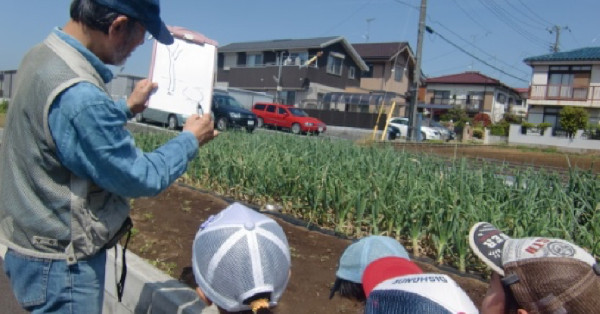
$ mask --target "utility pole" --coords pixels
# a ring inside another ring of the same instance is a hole
[[[419,23],[417,44],[416,59],[416,64],[415,66],[412,87],[410,92],[411,94],[409,110],[410,118],[409,137],[411,141],[417,141],[418,136],[417,123],[416,124],[417,116],[417,100],[420,83],[422,47],[423,43],[423,37],[425,29],[425,24],[427,0],[421,0],[420,14]]]
[[[376,18],[368,18],[366,19],[367,25],[367,31],[365,37],[365,42],[368,43],[370,38],[370,23]]]
[[[555,25],[550,29],[548,29],[549,33],[555,33],[555,42],[551,47],[551,52],[553,52],[555,53],[560,51],[560,35],[561,29],[568,30],[570,31],[571,30],[567,27],[569,26],[560,27],[559,25]]]
[[[282,68],[284,60],[283,61],[284,51],[281,51],[279,55],[278,75],[277,77],[273,77],[277,84],[275,94],[275,102],[278,103],[280,102],[280,94],[282,90],[281,82]]]

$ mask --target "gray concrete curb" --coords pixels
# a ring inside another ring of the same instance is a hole
[[[107,256],[104,307],[103,313],[195,313],[218,314],[216,306],[206,307],[198,297],[195,291],[185,284],[180,282],[161,271],[130,251],[126,253],[127,274],[124,292],[121,303],[118,302],[116,291],[116,282],[121,275],[122,248],[118,244],[117,249],[118,255],[115,260],[115,249],[109,250]]]
[[[118,302],[116,291],[116,279],[120,278],[121,271],[122,249],[118,246],[118,255],[116,261],[114,249],[109,250],[107,256],[105,290],[103,310],[104,314],[150,313],[167,314],[175,313],[188,314],[196,313],[209,314],[219,314],[215,306],[206,307],[193,289],[164,273],[130,251],[126,253],[127,274],[122,302]],[[0,256],[3,260],[7,248],[0,244]]]

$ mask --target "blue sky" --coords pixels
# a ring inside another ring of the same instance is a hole
[[[470,71],[477,71],[500,80],[511,87],[528,87],[532,69],[523,63],[523,58],[550,53],[550,47],[555,41],[556,31],[549,32],[554,26],[560,29],[560,50],[564,51],[591,46],[600,46],[600,0],[427,0],[427,23],[436,34],[426,34],[423,43],[422,70],[428,77],[433,77]],[[416,54],[420,0],[307,0],[303,1],[259,0],[217,0],[213,1],[193,0],[161,0],[163,18],[167,24],[181,26],[200,32],[224,45],[234,42],[330,36],[344,36],[350,43],[407,41]],[[0,70],[16,69],[23,55],[31,46],[44,39],[53,27],[63,25],[68,19],[69,0],[0,0]],[[146,76],[148,72],[151,52],[151,40],[137,49],[125,65],[123,73]]]

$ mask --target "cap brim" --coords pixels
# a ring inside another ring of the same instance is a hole
[[[158,41],[163,44],[168,45],[172,44],[175,41],[171,33],[168,29],[164,22],[161,20],[156,23],[149,23],[143,22],[144,26],[145,26],[147,31]]]
[[[492,268],[492,270],[504,277],[503,261],[502,263],[503,253],[505,242],[511,238],[491,224],[486,222],[479,222],[472,227],[469,234],[469,245],[476,255],[487,265]]]

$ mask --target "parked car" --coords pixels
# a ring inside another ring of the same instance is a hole
[[[278,128],[289,129],[293,134],[310,133],[317,135],[326,131],[326,124],[316,118],[308,116],[308,114],[301,109],[293,106],[276,103],[262,103],[260,102],[253,105],[252,112],[257,115],[258,123],[258,127],[269,126]]]
[[[440,135],[441,139],[446,140],[451,140],[455,139],[456,135],[457,134],[453,131],[444,126],[439,122],[434,120],[427,119],[423,119],[422,124],[422,126],[427,126],[436,130],[440,133]]]
[[[245,108],[232,96],[226,93],[218,92],[214,92],[212,102],[212,111],[214,116],[215,128],[220,131],[224,131],[230,128],[244,128],[249,133],[253,132],[257,124],[257,116],[249,110]]]
[[[388,125],[396,127],[399,129],[402,137],[407,137],[408,133],[409,119],[402,117],[393,117],[389,119]],[[421,140],[434,140],[441,139],[441,136],[439,132],[433,128],[426,126],[423,123],[421,126]]]
[[[401,134],[401,133],[400,129],[396,126],[392,125],[388,125],[387,132],[387,140],[394,140],[400,138]]]
[[[182,128],[186,120],[187,116],[180,114],[157,109],[151,108],[147,108],[142,112],[135,114],[135,122],[141,122],[149,121],[161,124],[171,130],[179,129]]]

